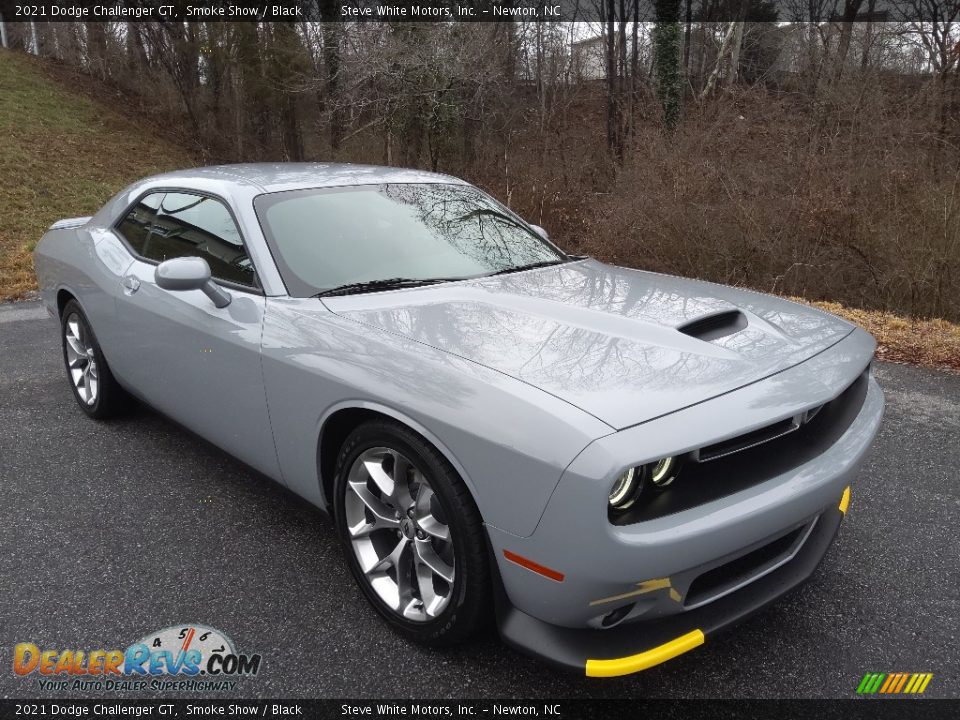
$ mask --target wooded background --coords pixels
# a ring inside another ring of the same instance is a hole
[[[876,12],[871,0],[797,0],[797,23],[763,0],[658,0],[653,23],[645,23],[637,0],[602,0],[591,23],[344,23],[115,22],[5,23],[8,46],[55,60],[88,91],[103,93],[114,106],[172,134],[202,163],[281,160],[351,161],[425,168],[462,176],[480,185],[550,232],[564,248],[621,264],[915,316],[960,318],[960,0],[903,0],[900,13]],[[319,16],[332,19],[340,8],[330,0],[318,0]]]

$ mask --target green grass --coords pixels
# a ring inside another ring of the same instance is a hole
[[[91,215],[125,185],[147,175],[195,164],[189,153],[117,114],[113,109],[70,89],[48,75],[41,60],[0,49],[0,300],[20,297],[36,287],[31,252],[48,226],[59,218]]]

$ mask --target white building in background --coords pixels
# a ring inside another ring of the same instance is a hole
[[[607,36],[602,34],[570,42],[570,58],[571,76],[574,82],[582,81],[601,80],[607,78]],[[619,30],[615,30],[616,41],[615,58],[620,61],[621,44],[624,39],[624,34]],[[642,23],[639,30],[641,57],[643,53],[642,47],[647,41]],[[631,52],[629,33],[627,37],[626,57],[629,57]]]
[[[603,35],[572,42],[571,47],[572,73],[575,80],[579,81],[603,79],[606,77],[606,39]]]

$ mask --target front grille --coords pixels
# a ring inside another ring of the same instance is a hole
[[[761,444],[778,438],[800,428],[800,423],[793,418],[789,418],[743,435],[702,448],[699,452],[697,459],[701,462],[708,462]]]
[[[688,607],[698,605],[750,580],[764,571],[778,563],[791,552],[809,525],[804,525],[742,556],[699,575],[690,585],[683,604]]]
[[[666,491],[643,500],[624,513],[610,515],[610,521],[616,525],[626,525],[658,518],[698,506],[756,485],[805,463],[822,454],[846,432],[860,411],[866,397],[869,375],[868,367],[850,386],[834,399],[807,414],[808,421],[785,433],[786,423],[795,423],[793,418],[782,420],[760,429],[701,449],[699,460],[696,453],[690,453],[677,479]]]

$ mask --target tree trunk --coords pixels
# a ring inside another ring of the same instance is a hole
[[[340,42],[341,42],[342,28],[339,22],[339,8],[336,0],[318,0],[322,23],[321,35],[322,39],[324,64],[326,68],[326,101],[331,110],[330,117],[330,144],[332,150],[337,151],[340,147],[345,130],[342,104],[340,96],[342,65]]]
[[[732,42],[729,67],[730,69],[726,83],[728,87],[732,87],[737,81],[739,74],[740,56],[744,31],[746,15],[749,7],[749,0],[741,0],[737,16],[736,25]]]
[[[866,24],[864,35],[864,39],[860,65],[862,70],[868,67],[870,59],[870,52],[872,48],[874,25],[874,13],[876,5],[876,0],[868,0]]]
[[[627,9],[626,0],[619,0],[619,9],[620,13],[618,35],[618,78],[616,102],[617,126],[617,135],[618,139],[617,148],[617,158],[619,162],[623,163],[625,137],[627,133],[626,110],[626,99],[627,65],[626,44],[627,34],[626,30],[627,18]]]
[[[617,52],[616,43],[615,4],[614,0],[606,0],[606,36],[607,114],[607,148],[615,155],[619,154],[618,148],[619,140],[617,130],[616,97],[617,93],[616,60]]]
[[[127,43],[128,65],[131,72],[138,76],[148,68],[149,62],[145,47],[141,30],[138,23],[130,23],[127,28]]]
[[[504,71],[507,81],[512,85],[515,80],[516,76],[517,36],[516,22],[512,18],[504,22],[497,25],[506,25],[505,57],[504,58],[505,63]],[[512,8],[512,0],[508,0],[504,5]]]
[[[836,56],[834,61],[833,76],[833,81],[836,82],[841,78],[850,46],[853,27],[860,8],[862,4],[862,0],[845,0],[844,11],[841,24],[841,31]]]
[[[235,28],[236,34],[237,61],[235,65],[238,70],[240,99],[238,105],[243,108],[243,114],[239,121],[243,128],[242,137],[238,137],[238,153],[242,147],[243,157],[250,159],[260,159],[267,149],[270,135],[269,118],[270,114],[268,92],[264,75],[261,43],[256,23],[245,22],[236,24]],[[243,141],[252,138],[255,147],[251,149],[248,143]]]
[[[700,95],[700,100],[703,101],[711,94],[718,81],[725,59],[737,30],[739,23],[734,22],[729,25],[721,43],[713,69]]]
[[[24,51],[26,48],[28,31],[24,23],[20,22],[6,22],[7,47],[12,50]]]
[[[633,16],[631,47],[630,90],[630,116],[629,120],[631,136],[635,132],[636,122],[636,112],[638,103],[639,81],[639,45],[638,38],[639,16],[639,0],[633,0],[632,12]]]
[[[818,88],[821,62],[820,57],[818,27],[820,16],[816,0],[809,0],[808,4],[810,21],[807,26],[807,73],[808,91],[811,96],[815,95]]]
[[[654,67],[657,77],[657,89],[663,111],[662,115],[664,126],[671,131],[679,121],[682,110],[681,44],[680,5],[681,0],[655,0],[656,21],[653,30]]]
[[[34,28],[36,43],[36,52],[38,56],[45,57],[56,57],[56,42],[54,28],[52,23],[35,23]]]
[[[227,71],[224,59],[224,35],[225,25],[221,23],[209,22],[203,24],[202,28],[207,49],[207,70],[206,75],[210,101],[210,114],[218,125],[221,119],[224,79]]]
[[[284,159],[290,161],[302,161],[304,156],[303,142],[297,110],[296,94],[289,84],[305,71],[305,50],[300,42],[295,25],[284,22],[272,23],[273,37],[271,60],[271,74],[274,92],[279,94],[280,120],[280,138]]]
[[[106,47],[105,24],[100,22],[85,22],[86,40],[86,57],[89,72],[102,80],[106,80]]]

